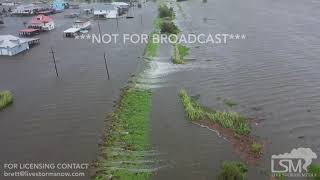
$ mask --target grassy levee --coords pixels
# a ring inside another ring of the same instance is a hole
[[[203,108],[196,102],[189,97],[186,91],[187,90],[182,89],[179,93],[183,106],[188,118],[193,121],[203,120],[207,120],[218,124],[224,128],[228,128],[234,130],[236,134],[243,135],[248,134],[250,133],[250,129],[248,123],[247,125],[246,119],[239,114],[235,112],[210,111],[206,110]]]
[[[13,97],[11,92],[9,91],[0,91],[0,110],[4,109],[5,108],[11,104],[12,104],[13,100]]]
[[[95,162],[96,170],[96,174],[93,178],[96,180],[112,179],[121,180],[147,180],[152,172],[142,170],[148,168],[140,161],[144,160],[143,152],[148,149],[148,136],[149,116],[151,105],[151,91],[131,88],[130,88],[123,91],[120,101],[116,109],[108,119],[111,120],[111,124],[110,128],[106,130],[106,136],[104,142],[100,147],[101,154],[96,163]]]

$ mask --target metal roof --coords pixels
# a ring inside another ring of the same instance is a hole
[[[28,40],[26,39],[21,38],[11,35],[0,35],[0,48],[12,48],[20,44],[28,42]]]

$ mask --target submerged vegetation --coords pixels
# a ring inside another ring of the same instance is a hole
[[[202,120],[207,120],[218,124],[224,128],[228,128],[234,130],[236,134],[242,135],[250,133],[250,129],[248,123],[247,125],[246,119],[239,114],[235,112],[230,112],[212,111],[210,112],[201,107],[198,103],[192,100],[188,95],[186,91],[187,90],[182,89],[179,93],[183,105],[188,118],[193,121]]]
[[[219,174],[217,178],[217,180],[245,180],[246,178],[247,169],[245,165],[243,163],[234,161],[224,161],[221,166],[220,169],[221,169]]]
[[[9,91],[0,91],[0,110],[1,110],[10,105],[13,101],[13,97],[11,92]]]
[[[184,64],[185,62],[184,58],[188,55],[189,48],[186,47],[180,44],[174,44],[174,47],[172,60],[174,64]]]
[[[120,101],[116,109],[109,118],[112,123],[103,143],[100,148],[101,156],[95,164],[97,170],[97,174],[94,178],[95,180],[110,179],[117,179],[121,180],[128,179],[139,179],[143,180],[148,179],[150,172],[146,171],[138,171],[141,169],[145,169],[144,165],[140,162],[144,160],[143,152],[148,149],[148,127],[150,108],[150,100],[151,94],[149,90],[132,89],[128,89],[123,92]]]
[[[229,107],[237,106],[238,104],[238,103],[234,101],[229,99],[226,99],[223,101],[225,104],[226,105]]]

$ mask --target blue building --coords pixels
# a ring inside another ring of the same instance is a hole
[[[54,10],[59,12],[60,10],[60,12],[64,10],[65,8],[65,2],[62,0],[54,0],[52,4],[52,9],[54,9]]]

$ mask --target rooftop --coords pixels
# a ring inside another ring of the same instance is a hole
[[[37,16],[33,18],[32,17],[31,24],[38,24],[47,23],[53,21],[52,18],[51,18],[48,16],[43,15],[39,15]]]
[[[11,35],[0,35],[0,48],[11,48],[16,46],[22,43],[28,42],[28,40],[21,38]]]

